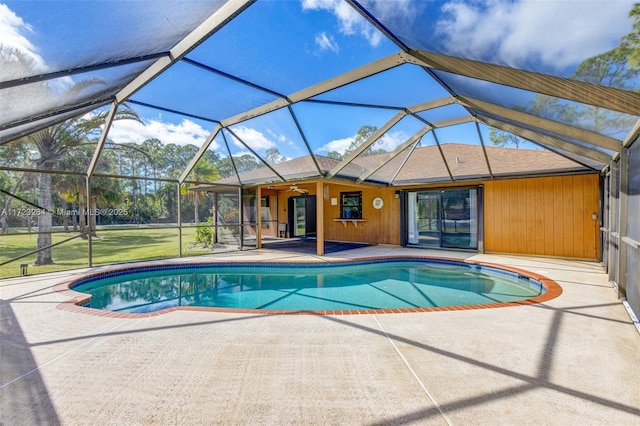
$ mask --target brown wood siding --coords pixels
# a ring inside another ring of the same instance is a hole
[[[364,242],[372,245],[383,244],[400,245],[399,229],[400,225],[400,207],[399,198],[395,197],[395,188],[385,188],[360,185],[350,185],[330,183],[324,183],[319,194],[316,182],[297,183],[298,188],[308,190],[308,195],[316,195],[316,202],[321,203],[324,216],[322,224],[325,240],[336,241]],[[340,192],[362,191],[363,217],[364,221],[357,223],[357,227],[349,221],[344,224],[334,220],[340,218]],[[274,191],[277,195],[278,203],[277,214],[279,223],[286,223],[288,219],[288,198],[299,195],[298,193],[287,191],[285,187],[277,187]],[[380,209],[374,209],[372,200],[377,197],[383,198],[384,206]],[[331,205],[331,198],[337,199],[337,205]],[[323,190],[326,185],[327,191]]]
[[[328,191],[327,198],[319,197],[318,202],[322,200],[325,214],[324,224],[325,240],[341,241],[364,242],[370,244],[393,244],[398,245],[400,241],[399,233],[400,223],[400,205],[399,198],[395,198],[395,189],[374,187],[328,184]],[[364,222],[357,222],[357,227],[349,221],[344,223],[333,220],[340,218],[340,192],[362,191],[363,216]],[[373,200],[379,196],[383,201],[383,207],[379,209],[373,208]],[[331,198],[337,199],[337,205],[331,205]]]
[[[597,221],[592,218],[593,214],[598,212],[598,174],[551,177],[484,182],[485,190],[485,251],[496,252],[541,255],[576,258],[596,259],[599,251],[597,233]]]
[[[598,174],[487,181],[478,183],[484,186],[484,236],[485,250],[489,252],[525,254],[577,258],[596,259],[599,253],[598,222],[591,215],[598,212]],[[322,204],[324,215],[323,227],[325,240],[359,242],[396,245],[400,245],[400,201],[395,195],[396,190],[404,188],[387,188],[326,182],[320,187],[314,182],[305,182],[297,185],[309,191],[309,195],[315,195],[319,188],[324,188],[317,196],[317,202]],[[362,191],[364,222],[357,222],[357,227],[349,221],[345,224],[334,220],[340,217],[340,192]],[[278,198],[277,207],[278,222],[287,223],[287,199],[297,194],[281,188],[264,193],[274,195]],[[384,206],[380,209],[373,208],[373,199],[377,197],[383,198]],[[430,188],[454,187],[458,185],[438,185]],[[337,205],[331,205],[331,198],[337,199]],[[412,190],[429,189],[429,185]]]

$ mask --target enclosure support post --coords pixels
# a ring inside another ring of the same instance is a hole
[[[324,181],[318,180],[316,183],[316,232],[317,254],[319,256],[323,256],[325,248],[324,247],[324,201],[325,203],[324,194]]]
[[[238,210],[239,214],[238,215],[238,222],[240,226],[239,241],[240,239],[240,250],[244,250],[244,226],[243,219],[244,215],[243,196],[243,192],[242,187],[239,187],[238,190],[239,209]]]
[[[181,193],[180,189],[181,185],[180,182],[177,182],[177,204],[176,202],[177,208],[177,219],[178,233],[179,257],[183,257],[182,240],[182,231],[181,208]]]
[[[256,248],[261,250],[262,246],[262,201],[261,203],[262,195],[262,187],[258,185],[256,192],[256,207],[257,215],[256,244]]]
[[[90,179],[91,179],[88,175],[86,178],[86,191],[87,195],[86,204],[86,215],[82,214],[84,221],[86,217],[87,240],[88,244],[88,266],[91,267],[93,266],[92,253],[92,226],[91,213],[92,215],[91,206],[91,194]]]
[[[619,194],[619,233],[618,280],[618,297],[621,299],[626,297],[626,282],[627,260],[626,256],[627,252],[627,245],[624,240],[627,235],[628,209],[629,175],[629,157],[628,148],[623,146],[620,151],[620,180],[619,184],[620,188]]]
[[[218,202],[219,198],[219,195],[216,191],[214,194],[214,204],[212,225],[213,227],[213,235],[212,242],[215,246],[218,242],[218,210],[219,206]]]

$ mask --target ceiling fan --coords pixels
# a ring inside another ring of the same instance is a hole
[[[297,185],[293,185],[289,188],[288,192],[298,192],[302,194],[306,194],[310,191],[304,189],[298,188]]]

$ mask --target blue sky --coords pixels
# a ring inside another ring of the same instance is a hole
[[[506,65],[566,76],[584,59],[612,48],[632,28],[628,13],[634,2],[625,0],[500,1],[496,0],[456,1],[364,0],[363,4],[404,42],[426,50],[462,55]],[[281,0],[277,1],[259,1],[187,57],[286,95],[400,50],[345,3],[338,0]],[[212,9],[211,2],[192,2],[179,20],[173,12],[177,9],[184,13],[184,2],[30,1],[0,2],[0,40],[28,51],[45,71],[84,65],[168,48],[182,26],[195,21]],[[251,89],[210,74],[188,65],[179,64],[131,98],[220,120],[276,99],[273,95]],[[316,105],[299,104],[293,108],[315,152],[323,154],[330,150],[347,148],[361,125],[370,124],[380,126],[396,112],[356,108],[326,108]],[[375,76],[318,97],[324,99],[379,103],[402,107],[448,95],[424,76],[417,87],[413,82],[420,70],[404,66],[383,75]],[[138,108],[147,125],[119,122],[109,134],[117,142],[137,141],[157,137],[167,143],[202,143],[214,125],[203,121],[145,108]],[[303,155],[300,136],[290,117],[284,110],[234,126],[234,131],[260,153],[275,145],[287,158]],[[393,128],[383,143],[391,148],[406,140],[418,126],[409,120]],[[470,140],[466,126],[461,126],[459,136],[454,128],[446,131],[448,141]],[[451,114],[433,110],[434,117]],[[68,77],[59,83],[70,82],[78,77]]]

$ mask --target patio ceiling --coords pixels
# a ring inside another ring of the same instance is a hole
[[[541,148],[576,162],[571,169],[602,170],[629,140],[636,138],[640,108],[637,76],[610,86],[588,82],[575,68],[590,55],[563,66],[539,59],[542,48],[521,59],[490,48],[470,50],[453,43],[460,34],[443,35],[442,22],[452,19],[452,8],[466,6],[472,13],[479,3],[398,2],[396,12],[377,1],[229,1],[191,1],[188,8],[178,1],[132,2],[117,8],[111,2],[6,2],[15,17],[28,16],[23,37],[32,36],[23,50],[2,43],[0,75],[0,146],[75,116],[106,108],[106,121],[86,170],[86,176],[100,175],[100,157],[106,144],[123,142],[122,131],[114,131],[116,113],[124,104],[137,112],[148,127],[154,123],[194,125],[208,134],[197,139],[198,151],[176,179],[180,182],[191,182],[190,174],[208,151],[236,161],[241,155],[250,155],[264,168],[260,174],[263,183],[322,177],[392,185],[418,147],[436,147],[428,151],[446,172],[429,180],[445,182],[461,179],[450,170],[457,157],[451,158],[447,144],[481,146],[486,167],[475,178],[491,178],[496,167],[486,149],[492,128],[520,138],[527,148]],[[353,137],[365,125],[371,129],[358,147],[346,150],[337,128]],[[280,163],[308,157],[307,168],[294,175],[283,175]],[[584,49],[571,43],[572,25],[567,24],[567,51]],[[232,179],[243,185],[242,173],[235,165]],[[340,155],[328,170],[326,156],[336,158],[335,152]],[[268,156],[268,148],[278,150],[276,160]],[[593,39],[593,45],[606,45],[606,40]],[[634,3],[622,2],[627,14]],[[597,4],[603,9],[611,4],[603,1]],[[375,149],[376,160],[366,161]],[[358,172],[346,172],[356,164]],[[81,13],[83,22],[73,23]],[[502,25],[497,19],[487,25]],[[386,166],[395,169],[377,173]],[[546,31],[541,19],[539,32]],[[221,176],[229,184],[230,176]]]

